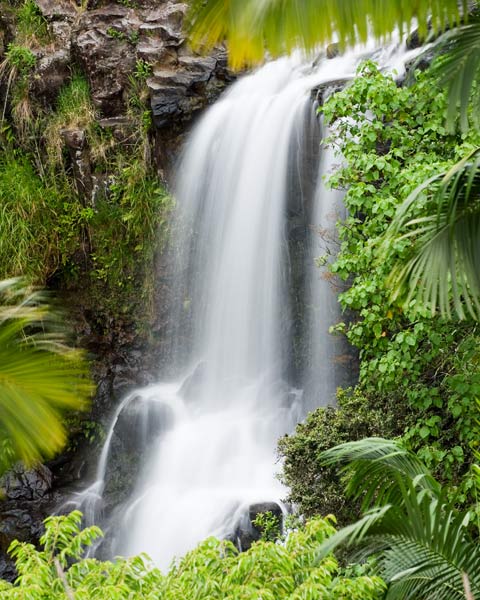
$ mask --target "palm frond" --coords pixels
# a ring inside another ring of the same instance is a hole
[[[31,292],[17,280],[0,281],[0,297],[2,301],[0,308],[0,437],[11,449],[10,461],[21,460],[29,465],[44,457],[50,457],[62,448],[66,440],[66,433],[62,418],[63,412],[68,409],[80,409],[85,407],[92,389],[88,378],[86,365],[81,354],[67,347],[65,336],[65,328],[60,319],[60,315],[45,303],[46,297],[38,292]],[[5,469],[5,459],[2,464]]]
[[[362,509],[365,510],[371,507],[375,500],[376,505],[391,503],[401,503],[402,499],[406,492],[409,482],[413,482],[415,489],[427,490],[433,496],[440,493],[441,486],[432,476],[430,472],[414,453],[408,451],[397,442],[380,438],[367,438],[361,440],[345,443],[320,453],[320,461],[326,465],[342,465],[341,470],[346,476],[347,485],[346,490],[347,495],[356,499],[362,499]]]
[[[425,0],[421,2],[406,2],[402,0],[389,0],[385,3],[374,0],[266,0],[192,0],[187,24],[193,48],[207,50],[226,40],[228,44],[230,64],[235,68],[262,62],[267,51],[275,57],[299,47],[309,51],[315,51],[319,45],[338,39],[341,46],[351,46],[358,42],[365,42],[370,35],[381,40],[388,39],[397,28],[402,34],[417,26],[420,37],[426,37],[429,23],[436,32],[461,21],[461,14],[467,13],[467,1],[462,0],[463,10],[459,9],[458,0]]]
[[[476,22],[446,32],[435,42],[434,50],[441,56],[433,63],[430,73],[436,77],[441,85],[447,88],[449,100],[447,115],[447,124],[449,131],[454,132],[459,117],[460,128],[464,131],[469,128],[469,108],[472,100],[471,113],[473,118],[478,126],[478,115],[480,108],[480,93],[472,93],[480,78],[480,23]]]
[[[401,502],[394,498],[389,504],[383,504],[385,496],[371,500],[375,505],[358,521],[340,530],[321,545],[317,557],[318,561],[341,545],[355,549],[355,559],[375,555],[379,565],[379,573],[389,585],[386,598],[390,600],[451,600],[464,598],[464,576],[467,575],[473,596],[480,597],[480,550],[470,537],[468,529],[470,514],[457,511],[447,500],[444,492],[437,483],[434,490],[417,484],[421,481],[435,481],[430,477],[424,477],[425,467],[418,468],[418,460],[410,461],[410,457],[403,453],[396,454],[397,444],[383,440],[363,440],[363,444],[352,448],[352,444],[344,444],[330,451],[329,460],[333,462],[336,455],[341,463],[351,460],[352,475],[357,482],[362,477],[370,477],[361,460],[370,461],[375,472],[383,465],[394,473],[403,472],[405,476],[400,486],[402,493]],[[371,484],[367,483],[363,489],[369,489]]]
[[[442,315],[451,318],[452,314],[451,303],[459,318],[464,319],[467,314],[478,321],[480,317],[480,149],[477,149],[458,163],[448,172],[430,179],[412,193],[399,209],[385,237],[386,248],[396,240],[412,240],[412,252],[408,260],[398,259],[389,279],[393,301],[403,296],[405,304],[410,304],[413,299],[420,306],[430,306],[433,315],[438,309]],[[423,216],[412,217],[419,212],[423,212]]]

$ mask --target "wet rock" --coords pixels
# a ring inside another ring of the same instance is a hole
[[[49,21],[60,20],[68,20],[73,21],[77,15],[78,10],[72,2],[68,0],[35,0],[36,3],[44,17]]]
[[[252,522],[256,519],[258,515],[263,514],[269,512],[279,519],[282,519],[283,515],[282,509],[277,503],[273,502],[264,502],[260,503],[256,503],[249,506],[249,518]]]
[[[72,26],[79,13],[79,9],[74,3],[67,0],[36,0],[36,4],[39,6],[40,10],[48,23],[51,31],[59,46],[64,50],[69,52],[71,44],[71,32]]]
[[[52,473],[45,465],[39,465],[33,469],[27,470],[22,464],[17,465],[0,480],[0,485],[3,489],[7,499],[16,500],[20,499],[33,500],[43,499],[52,487]]]
[[[60,90],[70,75],[70,52],[66,49],[58,49],[38,59],[34,77],[32,79],[31,87],[33,95],[40,100],[44,107],[53,105]]]
[[[278,519],[281,529],[283,522],[283,512],[280,506],[275,502],[263,502],[250,505],[243,517],[239,521],[233,534],[228,538],[237,546],[240,551],[245,551],[249,549],[254,542],[261,539],[262,531],[257,527],[253,523],[259,515],[269,512]]]
[[[89,150],[87,146],[87,139],[86,132],[81,129],[65,129],[61,133],[64,143],[69,152],[73,169],[73,175],[76,187],[83,204],[86,205],[91,201],[93,185],[92,178],[91,163]]]
[[[79,19],[75,27],[72,43],[72,52],[86,74],[90,83],[93,102],[100,110],[103,116],[109,117],[121,115],[126,111],[124,92],[127,86],[129,74],[134,71],[136,62],[134,46],[129,42],[128,36],[138,28],[138,23],[127,8],[122,6],[110,6],[98,10],[85,12]]]
[[[327,46],[326,51],[326,55],[327,59],[332,59],[340,55],[340,48],[338,43],[332,43]]]
[[[173,411],[171,407],[154,399],[147,399],[137,396],[128,403],[119,415],[114,430],[115,435],[122,441],[125,451],[140,454],[145,454],[151,446],[159,437],[164,432],[168,430],[172,426],[174,419]]]
[[[315,99],[319,106],[322,106],[329,97],[334,93],[340,91],[345,88],[348,84],[350,80],[348,79],[341,78],[336,80],[332,80],[326,83],[320,85],[312,90],[312,98]]]

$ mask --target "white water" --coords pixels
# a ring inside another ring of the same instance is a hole
[[[327,247],[335,249],[332,231],[342,206],[337,194],[326,191],[321,176],[333,169],[333,154],[325,152],[319,164],[301,150],[308,123],[315,119],[310,90],[321,83],[353,76],[362,53],[353,52],[333,60],[323,60],[314,69],[299,56],[281,59],[240,80],[204,115],[189,139],[177,176],[176,274],[176,319],[179,323],[172,352],[178,379],[137,391],[117,409],[101,459],[96,482],[77,499],[82,507],[90,507],[90,518],[98,517],[112,438],[119,415],[135,399],[136,405],[148,407],[155,403],[169,408],[169,424],[149,444],[148,456],[138,476],[132,497],[114,516],[114,552],[124,554],[146,552],[163,568],[208,535],[231,535],[245,510],[254,502],[280,501],[287,494],[276,478],[275,448],[278,437],[291,430],[309,407],[334,403],[334,391],[338,381],[332,363],[336,351],[327,329],[340,319],[335,293],[314,266],[314,255],[323,254],[322,242],[313,242],[307,255],[305,304],[310,335],[305,340],[311,360],[300,381],[291,365],[293,309],[289,293],[291,282],[287,215],[293,205],[309,218],[314,240],[316,229],[329,229]],[[307,159],[312,161],[310,188],[316,188],[313,210],[308,193],[291,184]],[[406,57],[402,50],[392,50],[376,57],[397,68]]]

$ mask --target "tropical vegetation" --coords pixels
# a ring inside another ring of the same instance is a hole
[[[66,328],[61,319],[61,313],[47,303],[48,298],[44,293],[30,289],[19,280],[5,280],[0,282],[0,476],[18,460],[29,466],[42,459],[50,458],[65,446],[67,435],[63,414],[67,410],[79,410],[86,407],[92,390],[87,365],[82,354],[67,345]]]
[[[347,318],[332,327],[332,334],[345,336],[359,351],[359,382],[354,390],[343,390],[338,394],[338,410],[320,408],[298,427],[296,434],[280,441],[280,451],[286,458],[284,476],[300,509],[310,515],[327,510],[335,512],[343,523],[354,515],[356,508],[342,500],[335,473],[326,473],[317,455],[332,445],[369,436],[402,437],[408,448],[413,449],[442,482],[448,483],[460,502],[470,505],[476,502],[471,468],[480,435],[477,400],[480,392],[480,375],[478,359],[478,325],[467,312],[463,321],[448,320],[432,312],[431,307],[414,297],[392,299],[391,275],[414,259],[421,237],[393,235],[391,223],[404,199],[415,193],[423,182],[455,167],[459,158],[470,153],[478,144],[478,133],[471,129],[468,134],[448,133],[443,116],[448,101],[428,72],[417,72],[411,87],[398,87],[392,75],[381,73],[373,63],[365,63],[350,86],[329,99],[321,110],[334,132],[330,141],[342,153],[343,163],[330,176],[330,185],[346,190],[345,202],[350,214],[340,226],[341,248],[331,268],[337,276],[349,282],[349,288],[339,296]],[[426,222],[432,212],[432,198],[423,194],[421,201],[410,205],[418,222]]]
[[[1,597],[6,600],[19,600],[23,598],[57,600],[71,599],[96,600],[182,600],[186,598],[200,600],[254,600],[261,598],[268,600],[311,600],[321,597],[337,600],[380,600],[385,588],[384,582],[372,572],[371,566],[343,569],[331,554],[320,560],[318,554],[320,545],[336,532],[331,519],[314,518],[303,527],[291,533],[284,543],[258,541],[246,552],[240,554],[231,542],[209,538],[173,565],[165,575],[154,567],[146,556],[102,562],[95,559],[82,559],[84,549],[102,534],[96,526],[81,530],[81,514],[76,511],[67,516],[51,517],[45,521],[45,532],[41,538],[42,549],[38,550],[32,544],[13,542],[9,551],[15,559],[19,576],[14,585],[0,581]]]
[[[480,315],[480,239],[478,94],[480,27],[466,2],[461,7],[456,0],[378,3],[373,0],[319,1],[192,0],[190,16],[193,45],[205,49],[227,39],[232,67],[240,67],[300,47],[313,52],[337,34],[341,48],[366,39],[370,32],[384,40],[397,28],[406,33],[416,28],[421,39],[446,31],[435,44],[439,57],[427,73],[414,68],[404,87],[370,61],[360,67],[357,78],[344,90],[331,96],[320,109],[342,161],[328,179],[331,187],[344,190],[349,216],[339,227],[341,247],[331,271],[350,285],[339,297],[346,314],[343,323],[332,324],[332,335],[345,335],[359,353],[359,381],[355,388],[337,391],[338,408],[320,408],[278,445],[285,460],[283,477],[299,512],[313,519],[280,540],[274,530],[242,555],[230,542],[208,539],[163,574],[144,556],[107,562],[83,557],[84,549],[102,535],[96,526],[82,530],[80,513],[47,519],[40,549],[18,540],[9,548],[20,576],[15,583],[0,582],[1,598],[86,598],[311,599],[320,597],[346,599],[447,599],[480,596],[478,470],[480,367],[478,322]],[[120,146],[109,131],[100,127],[85,76],[75,71],[58,95],[54,112],[45,111],[30,94],[28,81],[37,59],[33,50],[48,41],[48,29],[34,2],[27,0],[18,12],[18,36],[7,46],[0,71],[7,88],[1,119],[0,178],[0,277],[24,274],[40,285],[62,276],[64,286],[85,281],[91,300],[103,314],[129,317],[151,305],[154,293],[151,277],[158,228],[165,242],[171,199],[155,177],[149,154],[150,114],[146,105],[145,82],[152,67],[139,61],[128,85],[128,111],[135,132]],[[53,455],[65,443],[64,411],[84,407],[91,389],[82,357],[68,347],[58,312],[50,308],[45,296],[14,279],[0,283],[0,474],[19,459],[28,465]],[[92,165],[99,179],[109,181],[93,200],[76,183],[65,158],[63,131],[81,127],[91,148]],[[332,553],[339,548],[355,549],[356,565],[343,567]],[[334,512],[345,527],[335,532],[334,519],[315,516]]]
[[[274,58],[299,47],[315,52],[323,45],[331,43],[333,38],[337,38],[343,47],[366,41],[372,35],[381,41],[389,38],[396,29],[402,33],[418,30],[420,36],[426,38],[430,26],[435,31],[441,31],[447,27],[459,23],[468,10],[468,3],[464,0],[460,3],[454,0],[414,2],[399,0],[389,0],[388,4],[379,3],[374,0],[306,0],[299,4],[296,0],[270,0],[264,3],[253,0],[193,0],[190,10],[190,38],[194,47],[206,50],[226,40],[228,44],[229,59],[232,66],[238,68],[246,64],[255,64],[263,61],[267,53]]]
[[[478,516],[469,511],[459,511],[454,502],[448,500],[448,492],[439,484],[416,456],[397,443],[379,438],[368,438],[360,441],[347,443],[323,452],[320,458],[324,464],[340,464],[345,478],[347,495],[361,501],[364,514],[359,520],[339,531],[322,544],[320,556],[326,555],[339,546],[355,547],[361,557],[374,555],[377,561],[378,572],[388,584],[385,599],[429,599],[448,600],[478,597],[480,593],[480,552],[478,542]]]

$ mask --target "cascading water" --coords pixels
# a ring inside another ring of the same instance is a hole
[[[371,49],[320,62],[317,66],[306,65],[300,56],[281,59],[240,80],[205,115],[190,137],[177,173],[177,220],[175,228],[175,319],[178,324],[171,353],[177,380],[135,391],[117,410],[99,465],[97,481],[75,499],[92,520],[99,522],[112,439],[120,422],[148,448],[131,496],[113,513],[110,534],[115,554],[147,553],[165,569],[173,557],[182,555],[207,535],[233,536],[240,518],[253,502],[280,501],[287,494],[275,477],[275,447],[278,436],[290,431],[309,408],[334,402],[334,389],[339,383],[332,366],[336,350],[327,329],[340,319],[335,293],[314,265],[314,257],[332,249],[334,226],[342,206],[338,194],[327,192],[321,177],[333,168],[333,155],[325,152],[319,159],[320,134],[312,100],[312,89],[325,82],[352,77],[359,60]],[[375,58],[398,67],[392,57],[406,59],[401,48]],[[303,367],[296,364],[295,353],[311,357]]]

